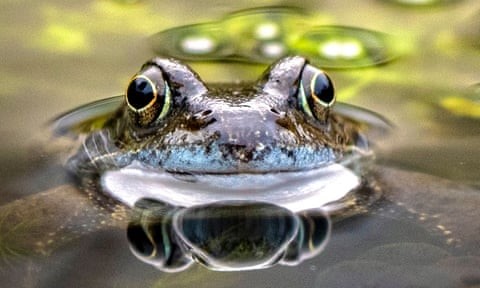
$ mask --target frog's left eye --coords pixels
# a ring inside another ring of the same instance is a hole
[[[299,84],[298,97],[299,104],[303,111],[309,116],[321,121],[325,121],[328,115],[328,110],[334,104],[336,99],[332,82],[325,72],[311,65],[306,64],[302,72],[300,82]]]
[[[162,74],[162,71],[157,66],[148,66],[132,78],[125,93],[125,97],[127,105],[135,123],[144,127],[149,125],[157,120],[165,117],[170,110],[171,96],[170,89]]]

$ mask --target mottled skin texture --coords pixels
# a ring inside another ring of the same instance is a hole
[[[84,142],[85,149],[81,149],[70,161],[70,168],[77,173],[84,172],[100,171],[126,166],[136,159],[146,166],[176,172],[201,173],[265,173],[275,171],[293,171],[316,168],[341,159],[357,143],[359,124],[348,118],[326,111],[329,115],[326,121],[320,121],[306,114],[298,104],[298,92],[302,71],[307,62],[303,57],[287,57],[272,65],[256,83],[225,84],[208,86],[188,67],[172,59],[156,58],[145,64],[160,67],[172,93],[172,101],[170,109],[166,117],[155,121],[146,127],[138,126],[125,102],[100,131],[93,133]],[[314,107],[318,109],[329,109],[322,107]]]

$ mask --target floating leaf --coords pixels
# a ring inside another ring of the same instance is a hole
[[[343,26],[317,26],[300,37],[292,49],[296,52],[307,57],[314,63],[322,67],[335,68],[354,68],[378,65],[391,61],[398,56],[392,46],[394,46],[390,38],[385,34],[369,30],[359,28]]]
[[[440,103],[442,107],[457,115],[465,117],[475,118],[480,119],[480,83],[470,87],[467,92],[462,95],[446,97],[447,98],[442,99]]]
[[[353,68],[377,65],[390,61],[399,55],[393,48],[393,44],[390,37],[382,33],[359,28],[339,26],[312,26],[311,24],[315,19],[311,17],[302,10],[290,7],[264,7],[239,11],[228,15],[220,21],[183,26],[163,31],[152,36],[152,43],[157,54],[189,60],[206,61],[213,60],[226,61],[245,61],[253,63],[269,63],[281,57],[288,55],[303,55],[308,57],[319,66],[331,68]]]
[[[177,27],[160,32],[152,36],[151,40],[154,50],[157,54],[170,56],[182,59],[193,60],[216,60],[230,57],[234,52],[231,39],[221,26],[214,23],[204,23]]]
[[[290,54],[290,45],[306,27],[309,16],[303,10],[290,7],[265,7],[261,8],[244,10],[229,15],[219,24],[231,37],[234,41],[235,48],[235,52],[239,57],[249,61],[255,62],[268,63],[285,55]]]

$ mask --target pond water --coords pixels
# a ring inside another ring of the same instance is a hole
[[[479,178],[480,156],[480,43],[480,6],[477,0],[451,1],[383,1],[378,0],[350,1],[292,1],[292,5],[299,6],[309,12],[308,25],[350,26],[393,35],[396,57],[388,63],[360,68],[324,66],[336,85],[338,99],[372,110],[388,118],[396,126],[390,136],[376,143],[375,180],[385,197],[359,215],[340,220],[333,219],[329,238],[321,253],[294,266],[278,265],[272,268],[242,272],[214,272],[196,263],[183,272],[167,273],[137,259],[131,251],[121,211],[113,214],[88,208],[88,199],[74,188],[62,165],[66,155],[48,136],[47,123],[58,115],[83,104],[123,93],[130,78],[141,64],[154,55],[154,49],[160,45],[149,37],[157,32],[177,26],[218,20],[228,13],[254,6],[248,1],[221,3],[212,0],[192,1],[78,1],[66,4],[62,1],[2,1],[0,12],[2,61],[0,67],[0,105],[1,109],[0,176],[3,184],[0,191],[0,282],[2,287],[355,287],[476,287],[480,285],[480,182]],[[255,79],[267,64],[188,62],[208,82],[226,82]],[[255,1],[256,6],[272,5],[271,1]]]

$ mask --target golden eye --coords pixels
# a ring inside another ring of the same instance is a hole
[[[137,75],[131,80],[127,90],[126,95],[126,99],[129,106],[132,110],[139,111],[139,110],[146,109],[151,106],[156,102],[158,93],[152,81],[147,77],[143,75]]]
[[[136,124],[145,127],[160,119],[164,118],[167,114],[170,108],[171,96],[170,89],[162,74],[162,71],[157,66],[150,66],[143,70],[138,74],[133,77],[128,86],[125,95],[126,102],[133,119]]]
[[[334,91],[334,87],[332,82],[326,73],[316,67],[306,64],[302,72],[299,86],[298,97],[299,104],[302,109],[308,116],[313,117],[322,122],[327,120],[329,108],[334,104],[336,99]]]

